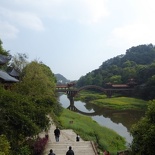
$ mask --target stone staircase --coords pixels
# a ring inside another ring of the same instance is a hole
[[[81,154],[90,155],[95,155],[94,151],[90,142],[88,141],[84,142],[58,142],[50,143],[47,145],[51,147],[49,148],[52,148],[55,154],[58,155],[65,155],[70,145],[71,147],[72,145],[73,152],[74,150],[75,155]],[[49,149],[45,149],[44,154],[44,155],[48,155],[49,151]]]
[[[75,154],[75,155],[79,154],[90,155],[97,155],[96,149],[91,141],[84,141],[81,137],[79,142],[76,142],[76,134],[73,130],[69,129],[65,130],[60,130],[61,134],[60,135],[59,142],[56,142],[55,139],[54,132],[55,128],[56,128],[54,124],[51,124],[51,126],[48,132],[49,136],[48,142],[45,148],[43,155],[48,155],[50,149],[53,149],[53,152],[57,155],[66,155],[66,153],[69,148],[69,146],[71,146]],[[40,137],[44,137],[45,135],[45,133],[44,132],[39,135]]]

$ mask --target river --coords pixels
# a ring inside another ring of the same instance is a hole
[[[131,136],[129,131],[132,125],[140,120],[141,117],[144,116],[144,111],[127,110],[123,111],[115,110],[110,110],[106,108],[102,108],[98,107],[95,105],[90,104],[79,101],[74,101],[74,104],[77,109],[83,112],[85,112],[89,114],[89,116],[92,112],[92,116],[90,116],[90,117],[102,126],[108,127],[109,128],[113,130],[126,139],[127,144],[129,144],[131,143],[133,138]],[[70,102],[66,95],[62,94],[64,95],[60,95],[59,100],[59,101],[62,105],[62,107],[67,108],[70,104]]]

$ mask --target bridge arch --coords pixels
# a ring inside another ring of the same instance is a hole
[[[102,113],[102,111],[101,110],[92,112],[91,113],[85,112],[84,112],[80,110],[76,107],[73,105],[74,106],[70,105],[66,108],[68,109],[75,112],[85,115],[90,116],[94,116],[98,114],[99,113],[103,114]]]

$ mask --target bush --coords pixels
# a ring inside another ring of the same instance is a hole
[[[9,155],[10,147],[10,145],[5,135],[0,135],[0,155],[4,155],[2,154],[6,155]]]
[[[41,155],[43,152],[47,143],[48,139],[47,137],[42,138],[38,137],[36,141],[34,142],[33,149],[34,153],[32,154],[37,155]]]

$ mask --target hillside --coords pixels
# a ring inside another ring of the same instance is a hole
[[[70,82],[70,80],[66,79],[63,75],[59,74],[55,74],[55,76],[57,80],[57,84],[65,84]]]
[[[146,99],[150,99],[154,98],[155,90],[154,86],[155,84],[155,46],[151,44],[147,45],[141,45],[134,47],[132,47],[127,50],[125,55],[120,55],[110,59],[102,63],[102,64],[99,68],[88,73],[84,76],[82,76],[78,81],[76,85],[80,87],[86,85],[96,85],[100,86],[105,87],[107,83],[120,84],[127,84],[131,79],[135,81],[136,82],[138,86],[144,86],[136,88],[138,89],[136,95],[137,95]]]

